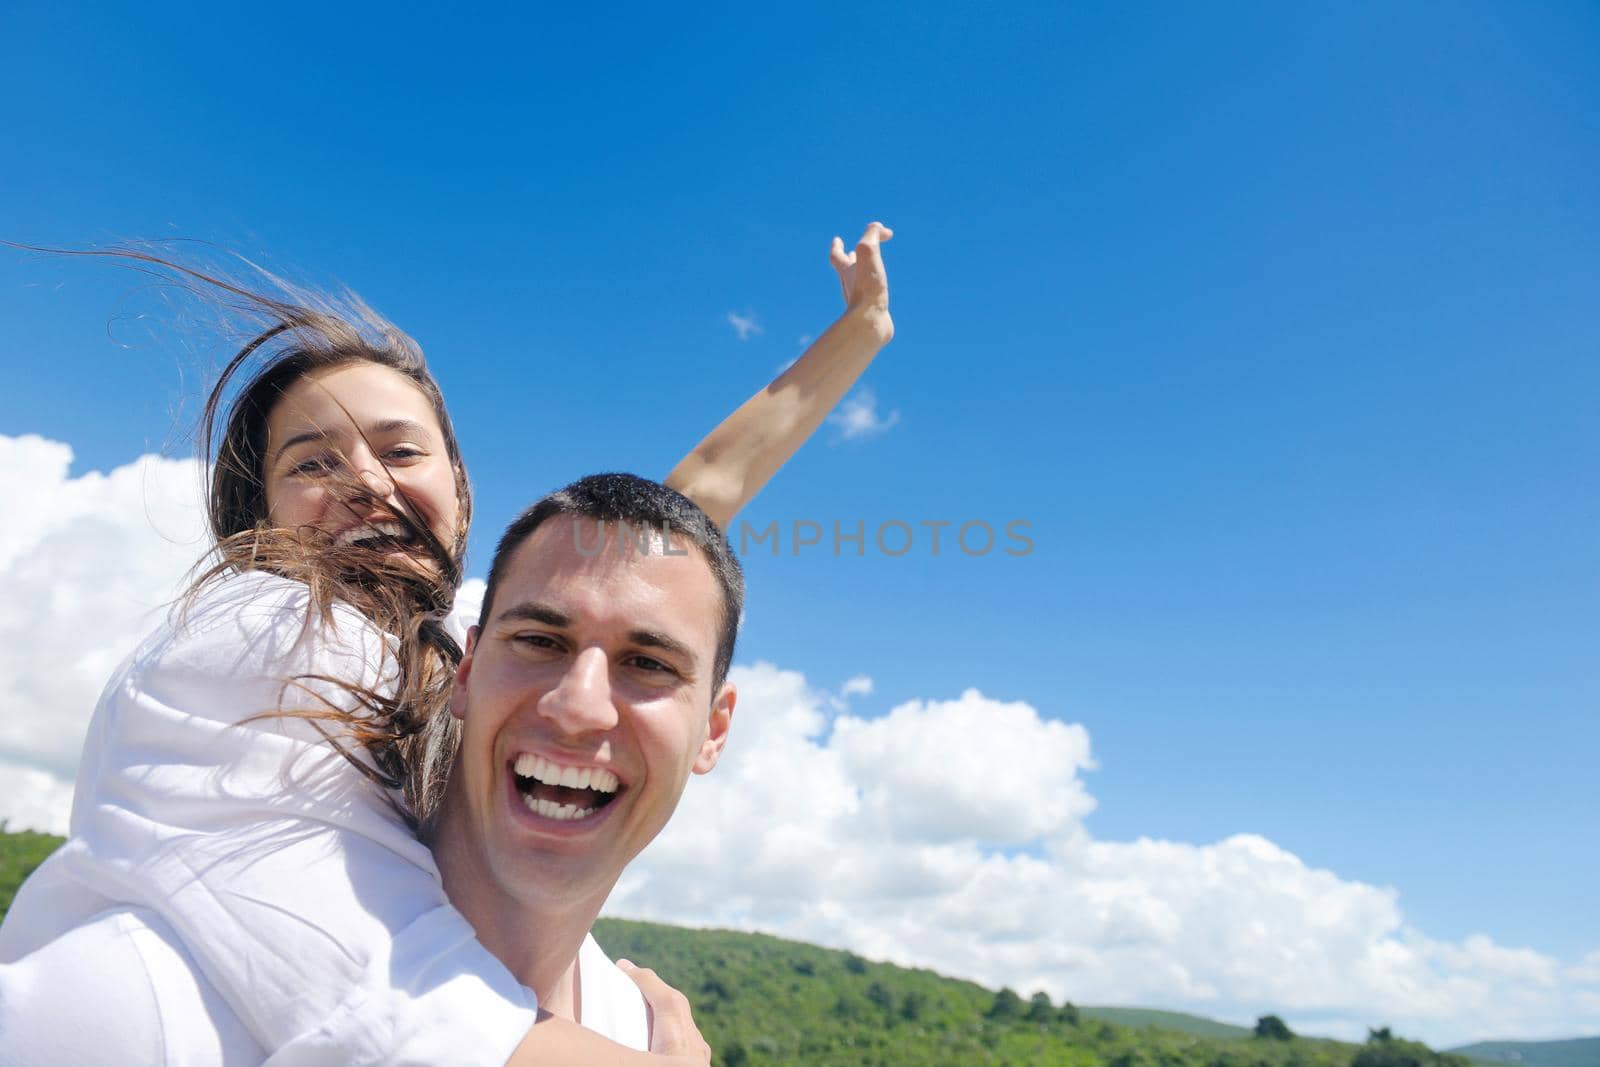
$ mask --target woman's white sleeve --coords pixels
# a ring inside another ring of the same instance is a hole
[[[74,878],[119,901],[153,909],[170,924],[211,982],[278,1066],[313,1064],[503,1064],[536,1019],[533,997],[481,943],[446,898],[431,855],[392,806],[389,795],[330,746],[312,722],[279,716],[251,719],[279,707],[355,706],[344,687],[308,680],[305,690],[283,688],[287,678],[319,675],[378,687],[390,682],[394,666],[385,637],[357,614],[341,607],[334,626],[307,622],[305,587],[266,575],[245,575],[204,590],[181,620],[141,648],[109,687],[91,725],[75,799],[71,837],[60,858]]]

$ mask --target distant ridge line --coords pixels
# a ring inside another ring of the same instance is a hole
[[[1537,1041],[1501,1040],[1478,1042],[1444,1050],[1482,1063],[1502,1065],[1514,1063],[1518,1067],[1600,1067],[1600,1036]]]

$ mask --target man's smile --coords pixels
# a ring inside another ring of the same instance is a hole
[[[535,815],[559,822],[575,822],[591,819],[616,799],[626,788],[615,773],[604,767],[564,764],[538,754],[520,753],[509,763],[512,781],[526,809]]]

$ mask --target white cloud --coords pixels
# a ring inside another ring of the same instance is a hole
[[[733,328],[741,341],[747,340],[752,336],[760,335],[764,332],[754,313],[743,315],[733,312],[728,312],[725,319]]]
[[[844,399],[835,411],[828,416],[828,422],[839,431],[841,439],[848,440],[878,436],[890,429],[899,422],[899,411],[892,411],[886,416],[879,415],[875,394],[870,388],[864,387]]]
[[[1589,983],[1600,987],[1600,948],[1588,954],[1575,964],[1568,968],[1566,975],[1568,981]],[[1600,997],[1599,991],[1596,996]]]
[[[835,721],[828,747],[839,753],[852,780],[858,782],[863,808],[891,839],[901,836],[926,842],[969,841],[1018,846],[1067,829],[1095,807],[1075,774],[1091,765],[1087,732],[1080,726],[1040,720],[1033,708],[1021,703],[1000,704],[970,689],[954,702],[904,704],[873,721],[842,716]]]
[[[468,629],[478,623],[486,590],[486,582],[482,579],[472,578],[464,581],[457,592],[451,613],[446,621],[446,628],[464,648]]]
[[[73,783],[52,773],[18,763],[0,761],[0,789],[4,789],[5,797],[0,802],[0,822],[10,830],[36,829],[65,835],[72,802]]]
[[[1076,1001],[1172,1007],[1244,1022],[1271,1010],[1302,1031],[1360,1038],[1372,1024],[1442,1045],[1495,1036],[1557,1036],[1600,1031],[1600,949],[1567,961],[1475,936],[1456,942],[1432,939],[1405,920],[1397,892],[1313,868],[1263,837],[1243,834],[1210,844],[1094,840],[1081,822],[1094,805],[1081,773],[1093,767],[1088,731],[1021,702],[1000,702],[971,689],[954,699],[909,701],[875,717],[850,712],[844,698],[872,694],[869,676],[851,677],[834,694],[814,689],[800,673],[758,663],[733,670],[741,695],[726,756],[714,773],[691,784],[673,824],[626,874],[613,897],[613,912],[674,922],[752,928]],[[202,548],[197,463],[148,457],[108,472],[70,476],[71,449],[36,437],[0,438],[0,492],[10,504],[0,546],[0,817],[16,827],[64,830],[81,734],[106,677],[173,596]],[[483,585],[474,581],[460,595],[461,611],[471,616]]]
[[[205,546],[199,496],[201,476],[198,462],[147,456],[106,473],[68,474],[73,452],[68,446],[35,436],[0,437],[0,497],[8,501],[7,520],[0,529],[0,709],[0,815],[14,825],[61,831],[66,825],[71,783],[88,718],[111,671],[181,588],[183,577]]]
[[[874,689],[873,679],[866,675],[856,675],[847,680],[840,689],[841,696],[845,697],[870,695]]]
[[[1600,1030],[1600,951],[1566,966],[1548,956],[1474,936],[1458,943],[1431,939],[1405,922],[1395,890],[1352,881],[1315,868],[1262,837],[1246,834],[1203,845],[1158,840],[1096,841],[1080,821],[1094,805],[1079,774],[1092,766],[1087,731],[1041,715],[1026,703],[994,701],[971,689],[953,701],[911,701],[871,720],[844,713],[836,696],[810,688],[799,673],[759,663],[732,672],[741,695],[727,752],[714,773],[692,783],[672,824],[625,875],[610,903],[613,913],[672,922],[756,929],[908,964],[1086,1003],[1136,1004],[1190,1010],[1245,1023],[1271,1010],[1302,1031],[1359,1039],[1375,1024],[1443,1046],[1493,1036],[1560,1036]]]

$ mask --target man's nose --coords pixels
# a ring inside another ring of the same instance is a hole
[[[557,685],[542,697],[538,705],[539,713],[566,734],[577,735],[608,730],[616,725],[618,718],[611,691],[609,661],[605,650],[591,647],[582,649],[569,661]]]

